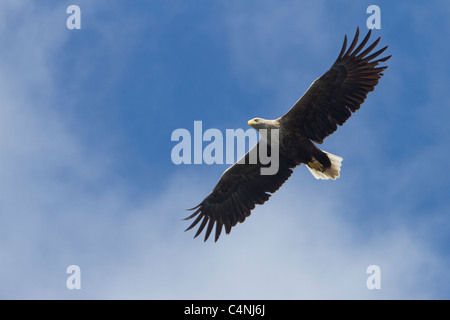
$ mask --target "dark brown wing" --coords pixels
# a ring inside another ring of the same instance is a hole
[[[315,80],[307,91],[288,112],[280,119],[286,128],[299,131],[310,139],[317,143],[322,143],[324,139],[335,131],[338,125],[342,125],[360,106],[366,98],[368,92],[373,91],[383,73],[380,73],[388,66],[378,67],[379,62],[387,61],[391,56],[372,61],[386,50],[387,46],[369,55],[379,42],[380,38],[364,50],[363,49],[368,41],[371,34],[371,29],[355,50],[359,35],[358,27],[354,39],[346,52],[347,37],[345,37],[342,49],[337,59],[329,70],[319,78]]]
[[[215,241],[217,241],[224,226],[227,235],[238,222],[243,222],[250,214],[257,204],[262,204],[269,199],[270,194],[278,190],[285,181],[289,178],[296,163],[279,153],[279,168],[277,173],[273,175],[261,175],[261,168],[264,167],[259,160],[252,164],[249,161],[249,154],[258,150],[259,142],[255,147],[244,156],[245,163],[241,165],[242,159],[226,170],[222,175],[214,190],[197,206],[189,210],[195,210],[194,213],[185,219],[186,220],[196,217],[192,224],[185,230],[188,231],[200,223],[200,225],[194,237],[197,237],[204,229],[206,225],[205,242],[210,235],[215,224],[216,225],[215,236]]]

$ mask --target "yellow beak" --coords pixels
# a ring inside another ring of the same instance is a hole
[[[248,126],[253,126],[255,123],[255,121],[251,120],[248,121]]]

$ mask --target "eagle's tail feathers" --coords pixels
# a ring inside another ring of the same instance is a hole
[[[342,164],[343,158],[332,154],[322,150],[328,157],[332,165],[324,170],[322,164],[318,160],[314,159],[306,165],[309,170],[316,179],[321,179],[326,180],[330,179],[330,178],[334,180],[339,177],[340,173],[340,169]]]

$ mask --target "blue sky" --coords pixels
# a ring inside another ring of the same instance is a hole
[[[9,0],[0,2],[0,158],[0,298],[5,299],[446,299],[450,298],[449,257],[450,250],[449,151],[449,71],[450,5],[441,1],[314,1],[132,1],[41,1]],[[373,3],[381,7],[381,29],[374,32],[392,55],[384,76],[358,112],[320,147],[344,158],[341,176],[337,181],[316,181],[304,166],[299,166],[283,187],[245,221],[215,243],[192,238],[193,233],[184,233],[186,209],[196,205],[210,192],[227,165],[173,165],[170,155],[175,143],[169,139],[176,128],[193,129],[194,120],[202,120],[204,129],[247,128],[247,120],[254,117],[276,118],[285,113],[316,78],[323,74],[337,57],[345,34],[353,36],[357,26],[366,33],[366,8]],[[82,30],[66,29],[66,8],[73,3],[81,7]],[[374,263],[381,268],[381,290],[366,289],[366,268]],[[66,268],[74,264],[81,267],[81,290],[66,289]]]

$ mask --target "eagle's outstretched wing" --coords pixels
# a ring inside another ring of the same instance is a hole
[[[189,210],[196,210],[193,214],[186,218],[185,220],[196,217],[192,224],[185,230],[188,231],[194,227],[201,221],[200,225],[195,235],[196,238],[203,230],[208,223],[205,235],[205,241],[208,239],[215,224],[216,224],[215,237],[215,241],[217,241],[224,226],[227,234],[232,230],[230,229],[239,222],[243,222],[250,214],[257,204],[262,204],[269,199],[270,194],[278,190],[285,181],[289,178],[296,163],[279,153],[279,165],[278,172],[273,175],[261,175],[261,168],[268,165],[263,165],[259,160],[259,152],[260,142],[254,147],[244,157],[245,162],[243,163],[242,159],[226,170],[213,190],[199,205]],[[258,157],[256,163],[250,163],[250,152],[256,152]]]
[[[330,69],[318,79],[314,81],[306,92],[286,114],[280,119],[286,128],[298,131],[315,142],[321,144],[325,138],[331,134],[350,117],[352,113],[359,109],[369,92],[374,90],[383,71],[388,66],[377,67],[379,63],[387,61],[391,56],[384,57],[377,60],[373,60],[386,50],[387,46],[371,54],[370,54],[380,41],[379,37],[375,42],[365,49],[364,48],[371,35],[371,29],[361,43],[356,47],[359,35],[358,27],[354,39],[346,51],[347,39],[346,35],[339,56]]]

